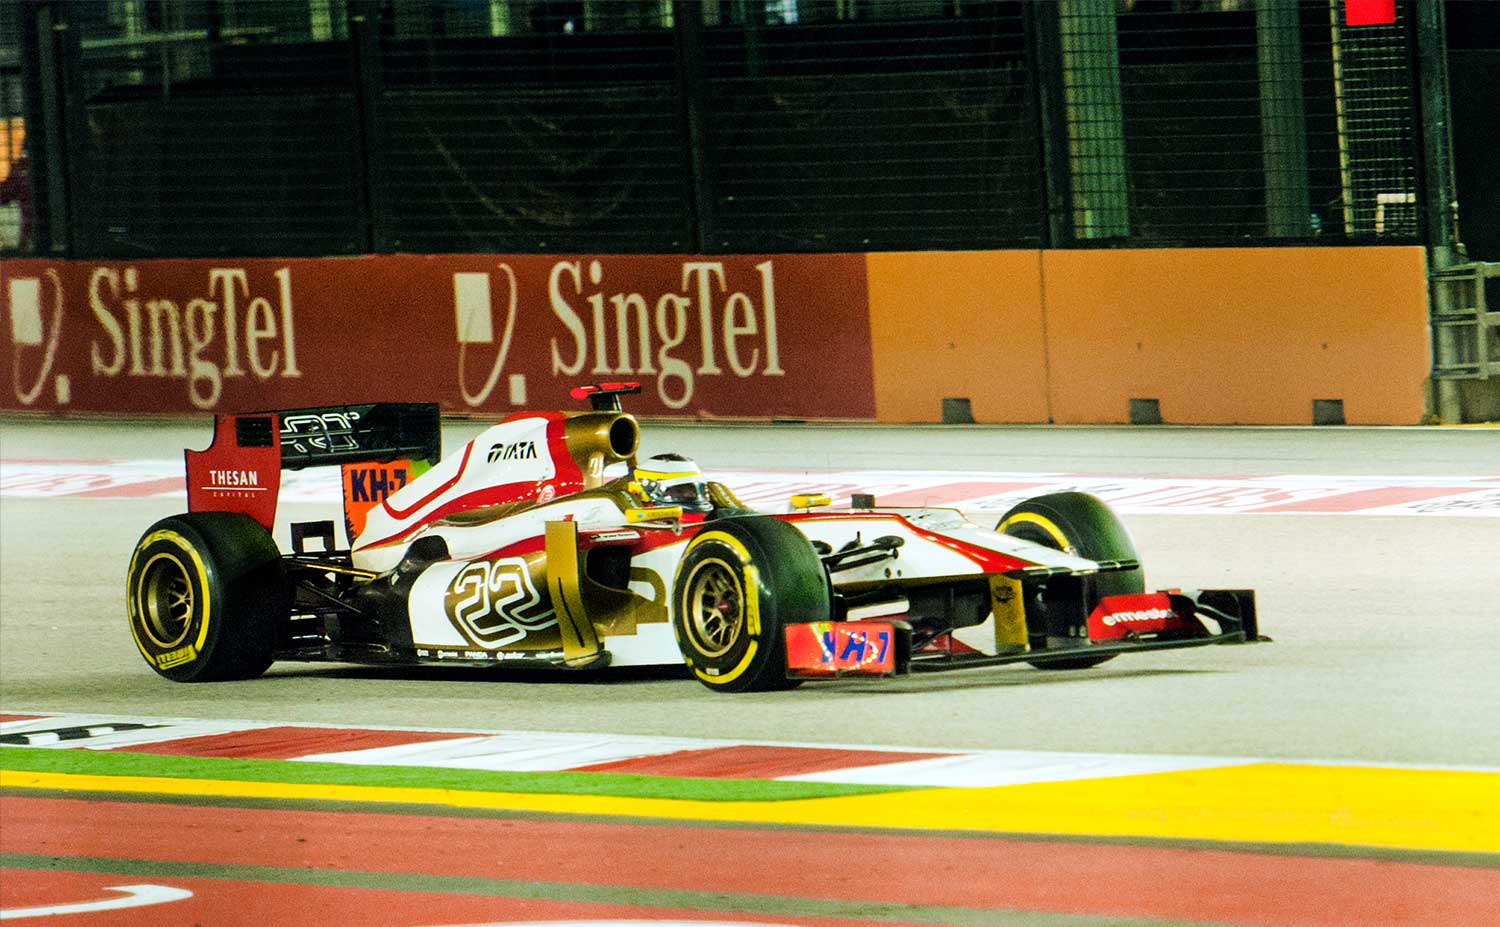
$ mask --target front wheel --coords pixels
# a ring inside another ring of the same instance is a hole
[[[163,519],[147,530],[136,546],[126,578],[130,629],[143,657],[161,675],[178,682],[246,679],[261,675],[270,665],[279,629],[290,613],[290,600],[279,550],[268,532],[250,517],[237,513],[209,512],[184,514]]]
[[[719,519],[691,540],[675,575],[673,598],[673,627],[686,664],[703,685],[720,692],[755,691],[789,688],[795,683],[787,679],[784,628],[787,623],[826,619],[831,609],[829,584],[821,563],[807,538],[793,526],[765,515]]]
[[[1138,560],[1137,552],[1129,532],[1105,503],[1093,495],[1077,492],[1061,492],[1034,497],[1014,506],[998,522],[996,531],[1091,560]],[[1129,570],[1100,573],[1086,579],[1084,592],[1085,618],[1103,596],[1139,593],[1145,590],[1143,569],[1137,567]],[[1070,657],[1034,662],[1035,667],[1047,669],[1080,669],[1094,666],[1113,658],[1107,655]]]

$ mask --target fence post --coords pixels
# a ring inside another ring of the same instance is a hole
[[[22,100],[22,116],[27,135],[22,153],[27,156],[32,213],[21,220],[30,223],[29,238],[31,253],[40,254],[46,252],[50,226],[49,216],[48,175],[51,168],[49,149],[44,140],[45,120],[41,97],[41,90],[44,73],[40,63],[37,29],[39,5],[33,1],[15,5],[13,12],[18,16],[18,59]],[[11,139],[8,135],[3,141],[8,145]],[[4,115],[15,115],[7,110]]]
[[[349,4],[348,13],[348,40],[350,44],[351,84],[355,113],[355,132],[351,143],[354,147],[352,162],[361,218],[360,247],[366,254],[385,250],[390,237],[386,224],[380,181],[373,175],[380,155],[376,110],[381,90],[377,6]]]
[[[75,252],[70,197],[77,174],[72,165],[82,159],[82,151],[70,151],[69,142],[78,136],[69,127],[69,87],[73,71],[65,3],[29,2],[21,6],[21,52],[24,84],[28,87],[26,111],[34,228],[32,235],[35,253],[69,258]]]
[[[1465,421],[1463,396],[1459,382],[1452,377],[1435,375],[1464,360],[1489,334],[1482,322],[1472,329],[1439,322],[1439,318],[1470,308],[1456,298],[1462,289],[1439,273],[1459,262],[1456,204],[1451,153],[1444,8],[1439,0],[1417,0],[1413,19],[1419,147],[1421,216],[1428,253],[1429,313],[1432,318],[1432,377],[1431,412],[1442,422],[1457,423]],[[1475,282],[1482,302],[1483,275],[1476,275]],[[1474,342],[1461,337],[1460,329],[1473,332]]]
[[[711,175],[707,168],[704,124],[706,105],[704,62],[702,42],[702,5],[686,0],[673,0],[672,8],[674,33],[676,84],[680,124],[686,144],[683,192],[688,214],[686,231],[689,248],[696,253],[707,253],[713,250]]]
[[[1042,212],[1039,217],[1038,238],[1043,248],[1063,247],[1073,243],[1070,203],[1071,189],[1068,154],[1068,138],[1061,75],[1062,69],[1058,29],[1059,6],[1051,0],[1030,0],[1024,5],[1026,58],[1039,147],[1039,162],[1043,172],[1042,196]]]
[[[1256,7],[1256,30],[1267,235],[1274,238],[1306,237],[1309,233],[1310,202],[1307,167],[1306,115],[1302,82],[1301,36],[1297,0],[1258,0]]]
[[[1090,0],[1058,0],[1063,89],[1071,174],[1073,233],[1079,239],[1125,238],[1129,235],[1129,207],[1116,4]]]
[[[1435,270],[1458,261],[1455,251],[1459,241],[1456,194],[1453,173],[1446,38],[1446,14],[1440,0],[1418,0],[1415,12],[1415,57],[1418,85],[1417,102],[1419,141],[1418,152],[1422,168],[1420,201],[1423,205],[1426,237]]]

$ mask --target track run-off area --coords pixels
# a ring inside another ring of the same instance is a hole
[[[0,919],[39,924],[418,925],[574,923],[930,924],[1071,927],[1190,925],[1486,925],[1500,914],[1500,429],[1039,428],[645,424],[643,452],[683,451],[762,510],[783,510],[792,491],[871,492],[884,504],[952,506],[987,525],[1022,497],[1069,488],[1094,492],[1114,505],[1134,534],[1152,586],[1256,588],[1266,644],[1133,655],[1081,672],[1008,669],[804,686],[795,691],[730,697],[710,692],[675,669],[573,675],[441,667],[410,670],[280,663],[258,681],[182,686],[156,677],[135,652],[124,618],[124,573],[132,545],[151,522],[183,509],[180,449],[208,444],[208,421],[85,421],[0,417]],[[288,473],[280,522],[337,517],[337,477]],[[483,422],[449,423],[448,448],[479,432]]]

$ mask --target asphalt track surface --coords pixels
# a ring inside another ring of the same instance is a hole
[[[1201,649],[1121,659],[1082,673],[1010,669],[803,688],[793,692],[714,698],[674,674],[621,671],[594,677],[532,675],[517,683],[496,672],[441,668],[401,671],[306,664],[277,665],[263,680],[206,687],[167,685],[145,667],[123,626],[123,575],[133,545],[148,525],[183,505],[175,499],[0,498],[0,694],[11,709],[380,724],[610,732],[813,742],[1239,756],[1500,767],[1500,518],[1261,515],[1134,516],[1129,520],[1152,585],[1257,589],[1267,646]],[[1230,429],[852,428],[647,425],[642,448],[688,452],[706,467],[806,469],[813,485],[820,470],[887,467],[1155,474],[1267,474],[1500,475],[1500,429]],[[173,458],[182,446],[205,447],[209,430],[204,420],[165,427],[128,422],[87,426],[7,418],[0,441],[4,459]],[[481,428],[466,422],[446,429],[445,446],[454,447]]]
[[[0,706],[9,711],[255,719],[262,721],[684,736],[793,743],[1242,757],[1495,772],[1500,753],[1500,517],[1227,514],[1138,515],[1128,518],[1153,585],[1257,588],[1266,645],[1148,654],[1077,673],[1011,669],[815,687],[726,698],[674,672],[617,671],[582,678],[441,668],[408,671],[308,665],[277,666],[262,680],[200,687],[165,683],[144,666],[124,627],[122,578],[131,547],[149,523],[180,508],[172,499],[24,498],[0,494]],[[0,914],[172,890],[193,895],[102,915],[55,913],[18,923],[342,923],[437,924],[638,919],[813,924],[1007,924],[1034,927],[1207,924],[1483,924],[1500,922],[1500,837],[1479,835],[1475,854],[1433,835],[1433,852],[1298,844],[977,833],[957,825],[916,835],[901,828],[743,821],[695,825],[628,810],[571,818],[544,811],[485,810],[225,795],[120,794],[50,779],[51,786],[0,789]],[[715,468],[805,470],[812,486],[821,472],[853,469],[1052,471],[1122,475],[1290,475],[1493,478],[1500,474],[1500,429],[882,428],[787,426],[647,426],[644,450],[680,450]],[[7,460],[160,459],[207,443],[207,422],[86,424],[0,418],[0,458]],[[1296,790],[1357,791],[1398,818],[1410,795],[1368,779],[1286,778],[1288,814],[1304,802]],[[1232,817],[1233,773],[1184,786]],[[1458,808],[1500,805],[1493,776],[1465,780]],[[1076,792],[1039,790],[1029,812],[1044,818],[1049,793],[1062,805]],[[446,429],[450,448],[480,429],[463,422]],[[1460,781],[1432,772],[1434,793]]]

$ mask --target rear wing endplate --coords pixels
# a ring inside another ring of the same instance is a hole
[[[189,511],[222,511],[246,513],[269,530],[273,530],[282,471],[324,466],[342,466],[343,473],[346,526],[352,534],[368,508],[438,461],[441,454],[440,407],[434,403],[371,403],[365,404],[215,415],[214,442],[204,451],[185,451]],[[370,469],[378,478],[360,479]]]

